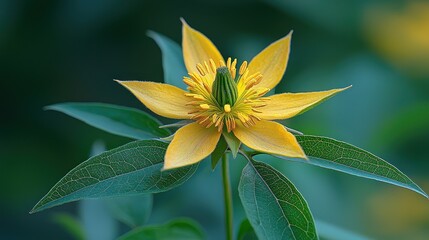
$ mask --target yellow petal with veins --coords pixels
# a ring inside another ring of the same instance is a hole
[[[291,118],[308,110],[324,101],[338,93],[351,87],[350,85],[349,87],[338,89],[334,89],[326,91],[313,92],[301,93],[288,93],[278,94],[268,97],[271,99],[266,102],[267,105],[258,109],[261,113],[256,114],[259,117],[267,120],[284,119]]]
[[[289,56],[292,31],[288,35],[278,40],[267,47],[256,56],[252,59],[248,67],[249,71],[249,76],[257,72],[263,75],[262,81],[258,84],[258,87],[263,87],[271,89],[275,87],[281,80],[285,72]]]
[[[286,130],[284,126],[278,123],[270,121],[265,121],[264,120],[257,122],[254,126],[247,128],[241,125],[239,125],[233,130],[234,134],[242,143],[255,150],[268,153],[289,157],[306,158],[306,156],[301,147],[294,136]]]
[[[220,138],[221,134],[215,127],[206,128],[195,122],[187,125],[181,128],[176,132],[172,141],[167,149],[164,162],[164,170],[176,168],[197,163],[209,155],[213,152]]]
[[[192,28],[186,23],[184,19],[181,19],[183,24],[182,31],[182,44],[184,61],[187,69],[190,73],[198,71],[197,64],[204,64],[205,60],[208,64],[210,59],[213,59],[214,63],[218,64],[220,60],[224,61],[222,56],[214,44],[205,36],[201,33]]]
[[[190,106],[186,105],[189,101],[189,98],[185,96],[186,92],[181,89],[171,85],[160,83],[153,82],[135,81],[116,81],[118,82],[134,94],[145,106],[158,115],[163,116],[168,118],[179,119],[189,119],[190,117],[189,112],[193,110]]]

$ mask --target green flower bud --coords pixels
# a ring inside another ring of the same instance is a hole
[[[230,73],[227,67],[221,67],[216,70],[216,75],[212,88],[212,93],[218,104],[222,107],[227,104],[231,105],[232,107],[235,103],[238,95],[237,86]]]

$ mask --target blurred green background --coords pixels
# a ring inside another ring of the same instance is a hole
[[[27,214],[33,205],[69,170],[86,159],[94,141],[101,140],[110,148],[126,143],[129,139],[112,136],[59,113],[43,111],[43,107],[50,104],[70,101],[111,103],[145,109],[131,94],[117,84],[112,79],[163,81],[160,49],[145,33],[151,29],[181,42],[181,25],[179,18],[184,17],[190,25],[206,34],[218,47],[225,56],[237,57],[240,61],[248,60],[270,43],[282,37],[293,29],[292,49],[287,72],[276,92],[292,92],[322,90],[353,85],[352,89],[338,95],[314,109],[286,122],[289,126],[307,134],[322,135],[346,141],[370,151],[392,163],[429,193],[429,6],[429,1],[310,0],[294,1],[283,0],[152,1],[86,0],[40,1],[1,0],[0,5],[1,126],[0,132],[0,239],[71,239],[68,233],[54,223],[52,215],[59,212],[77,213],[77,203],[72,203],[32,215]],[[325,221],[376,239],[429,239],[429,202],[418,194],[402,188],[297,163],[291,163],[278,159],[269,161],[294,182],[307,200],[315,218]],[[205,162],[191,180],[173,191],[155,195],[150,223],[163,223],[174,216],[189,216],[200,222],[211,240],[224,237],[223,218],[223,202],[219,169],[213,172]],[[244,158],[232,160],[232,172],[236,225],[244,218],[236,189]]]

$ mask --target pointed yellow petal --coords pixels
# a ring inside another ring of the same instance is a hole
[[[286,130],[284,126],[278,123],[270,121],[263,121],[265,120],[257,122],[254,126],[247,128],[241,125],[237,125],[237,127],[233,130],[234,134],[242,143],[255,150],[268,153],[289,157],[306,158],[306,156],[301,147],[294,136]]]
[[[290,118],[306,111],[317,105],[338,93],[351,87],[351,86],[339,89],[334,89],[326,91],[313,92],[301,93],[288,93],[278,94],[271,96],[269,101],[267,101],[267,105],[258,109],[258,110],[263,112],[258,114],[259,117],[266,120],[285,119]]]
[[[281,80],[285,72],[289,56],[292,31],[288,35],[278,40],[267,47],[251,60],[248,68],[249,70],[249,76],[254,73],[259,72],[263,75],[262,81],[256,86],[263,87],[271,89],[275,87]]]
[[[182,33],[182,44],[184,61],[187,69],[190,73],[198,71],[196,67],[197,64],[200,63],[204,65],[204,60],[209,64],[209,59],[213,59],[213,62],[217,64],[220,60],[224,61],[222,56],[214,44],[205,36],[201,33],[192,28],[181,18],[183,24]]]
[[[213,152],[220,138],[221,134],[215,127],[206,128],[197,123],[191,123],[181,128],[176,132],[172,141],[168,147],[166,152],[164,165],[164,169],[169,169],[176,168],[196,163],[200,161],[209,155]]]
[[[189,101],[189,98],[185,96],[185,91],[174,86],[166,84],[153,82],[133,81],[116,81],[125,87],[135,95],[145,106],[158,115],[163,116],[168,118],[179,119],[190,119],[188,112],[193,111],[190,107],[186,105]]]

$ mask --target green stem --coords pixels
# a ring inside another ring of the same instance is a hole
[[[233,238],[233,219],[232,204],[231,185],[230,187],[229,171],[228,158],[225,152],[222,158],[222,173],[223,187],[224,193],[225,213],[226,239],[228,240],[232,240]]]

